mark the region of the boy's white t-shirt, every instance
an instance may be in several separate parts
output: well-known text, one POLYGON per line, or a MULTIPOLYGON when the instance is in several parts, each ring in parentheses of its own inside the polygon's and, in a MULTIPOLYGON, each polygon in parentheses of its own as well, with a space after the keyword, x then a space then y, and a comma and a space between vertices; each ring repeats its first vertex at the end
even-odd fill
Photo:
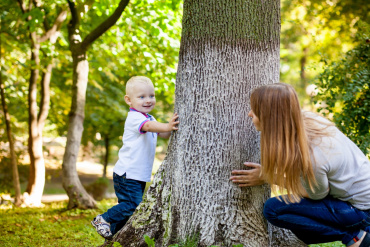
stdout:
POLYGON ((154 117, 148 114, 143 113, 131 108, 126 119, 122 141, 124 142, 118 154, 119 158, 113 170, 117 174, 121 176, 126 172, 126 178, 146 182, 151 181, 151 176, 155 153, 157 138, 157 133, 141 131, 142 126, 149 121, 156 121, 154 117))

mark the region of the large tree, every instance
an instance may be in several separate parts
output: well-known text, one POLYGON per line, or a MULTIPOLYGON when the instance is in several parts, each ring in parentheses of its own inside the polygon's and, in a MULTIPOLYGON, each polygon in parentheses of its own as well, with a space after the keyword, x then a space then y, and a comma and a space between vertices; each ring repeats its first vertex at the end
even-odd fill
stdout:
POLYGON ((145 246, 143 234, 155 239, 156 245, 165 246, 193 237, 198 246, 230 246, 236 244, 247 246, 299 246, 303 244, 289 232, 268 226, 262 214, 263 203, 271 194, 268 186, 240 188, 228 180, 233 169, 242 169, 244 161, 259 162, 260 157, 259 144, 259 136, 247 115, 250 109, 249 100, 251 91, 260 85, 279 82, 280 1, 268 0, 218 0, 204 1, 184 0, 183 27, 176 84, 176 97, 175 110, 180 116, 179 130, 171 137, 168 153, 145 198, 129 221, 113 240, 119 242, 124 246, 145 246))

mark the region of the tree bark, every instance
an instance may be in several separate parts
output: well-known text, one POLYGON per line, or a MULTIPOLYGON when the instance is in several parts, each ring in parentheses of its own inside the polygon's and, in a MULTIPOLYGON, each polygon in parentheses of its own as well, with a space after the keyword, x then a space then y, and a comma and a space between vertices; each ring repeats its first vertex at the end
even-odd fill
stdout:
POLYGON ((73 60, 73 72, 72 103, 69 115, 69 122, 66 147, 63 159, 63 186, 67 193, 69 198, 68 208, 97 208, 95 200, 86 192, 79 179, 77 172, 76 165, 83 129, 83 123, 85 115, 84 111, 86 98, 86 91, 88 80, 88 76, 89 66, 87 58, 87 51, 90 45, 116 23, 130 0, 121 0, 114 13, 82 40, 79 28, 80 22, 78 10, 73 1, 68 0, 69 7, 71 12, 72 18, 68 26, 69 42, 73 60))
MULTIPOLYGON (((18 169, 17 164, 17 160, 15 152, 14 144, 11 127, 10 122, 10 116, 8 111, 7 104, 5 98, 5 92, 4 85, 2 79, 2 71, 1 60, 0 62, 0 91, 2 106, 4 114, 5 121, 8 140, 9 142, 9 148, 11 161, 12 169, 13 184, 15 192, 15 199, 14 203, 16 207, 18 207, 22 204, 21 197, 21 191, 20 186, 18 169)), ((1 31, 0 33, 0 60, 2 59, 1 48, 1 42, 2 44, 1 35, 1 31)), ((0 29, 2 24, 0 19, 0 29)))
POLYGON ((242 169, 245 161, 256 162, 260 161, 259 135, 247 115, 250 109, 249 99, 251 91, 261 85, 279 82, 280 10, 280 1, 268 0, 216 0, 204 1, 184 0, 183 27, 176 84, 176 99, 175 110, 179 115, 180 123, 178 131, 172 134, 167 155, 162 165, 155 175, 154 180, 144 200, 124 227, 113 239, 123 246, 148 246, 144 242, 144 233, 155 240, 157 246, 166 246, 195 237, 198 246, 230 246, 240 244, 244 246, 305 246, 290 232, 274 228, 268 225, 262 214, 263 204, 270 195, 270 189, 267 185, 253 187, 241 188, 229 181, 232 169, 242 169))

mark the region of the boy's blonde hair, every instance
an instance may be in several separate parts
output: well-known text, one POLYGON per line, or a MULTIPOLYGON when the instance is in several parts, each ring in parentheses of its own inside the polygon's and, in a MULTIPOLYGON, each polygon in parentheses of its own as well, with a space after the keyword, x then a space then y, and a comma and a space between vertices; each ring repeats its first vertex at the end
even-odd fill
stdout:
POLYGON ((133 76, 127 81, 126 86, 126 95, 130 95, 131 94, 134 87, 136 85, 140 83, 142 83, 146 85, 150 85, 153 86, 153 84, 151 80, 147 77, 143 76, 133 76))

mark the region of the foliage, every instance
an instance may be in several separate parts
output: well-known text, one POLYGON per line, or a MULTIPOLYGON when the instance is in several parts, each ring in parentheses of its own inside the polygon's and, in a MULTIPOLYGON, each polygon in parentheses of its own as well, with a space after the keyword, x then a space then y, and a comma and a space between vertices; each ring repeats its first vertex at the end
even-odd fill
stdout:
POLYGON ((356 47, 345 54, 344 58, 336 62, 331 63, 325 67, 324 71, 319 76, 316 84, 318 87, 319 92, 315 100, 323 105, 319 108, 325 115, 333 114, 333 120, 341 131, 347 135, 365 154, 369 153, 370 141, 370 25, 360 21, 357 37, 359 43, 356 47))
POLYGON ((280 52, 281 60, 281 81, 294 85, 301 97, 302 98, 307 97, 305 90, 309 82, 313 79, 321 72, 324 65, 321 60, 322 56, 332 60, 338 59, 340 55, 354 47, 354 39, 356 31, 356 24, 359 20, 370 21, 370 3, 366 0, 353 1, 347 0, 330 0, 326 1, 310 0, 305 1, 295 0, 281 0, 281 7, 282 22, 281 27, 281 47, 280 52))
MULTIPOLYGON (((22 20, 23 16, 16 2, 17 1, 0 1, 0 7, 1 11, 0 16, 1 22, 0 27, 1 25, 1 60, 0 58, 1 75, 5 88, 5 96, 7 103, 10 116, 11 127, 14 135, 25 134, 27 133, 26 123, 28 119, 27 110, 27 80, 29 76, 29 70, 25 68, 30 64, 27 64, 27 53, 29 48, 27 42, 27 31, 23 24, 22 20)), ((0 141, 4 141, 7 142, 7 135, 2 131, 5 131, 5 125, 3 115, 1 109, 0 128, 0 141)))
MULTIPOLYGON (((14 195, 14 190, 13 177, 13 173, 11 165, 11 162, 10 158, 9 158, 4 155, 0 161, 0 194, 4 193, 5 194, 10 193, 13 197, 14 195)), ((18 171, 19 175, 20 183, 26 182, 28 178, 29 174, 29 166, 23 165, 18 165, 18 171)))
POLYGON ((108 178, 100 177, 92 183, 88 185, 84 186, 87 192, 92 195, 95 200, 102 200, 104 197, 109 185, 109 180, 108 178))

